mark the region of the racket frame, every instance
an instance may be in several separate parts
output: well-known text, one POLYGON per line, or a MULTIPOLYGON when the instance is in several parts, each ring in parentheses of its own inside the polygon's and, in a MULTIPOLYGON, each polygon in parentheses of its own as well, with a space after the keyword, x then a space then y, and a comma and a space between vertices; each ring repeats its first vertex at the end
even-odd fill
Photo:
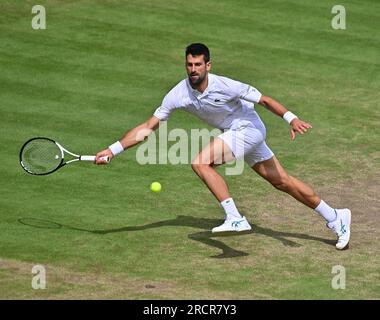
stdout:
MULTIPOLYGON (((35 137, 30 139, 24 143, 20 150, 19 156, 19 160, 22 167, 27 173, 34 175, 45 175, 50 174, 56 171, 67 164, 78 161, 87 161, 94 162, 97 156, 79 155, 69 151, 56 141, 52 139, 44 137, 35 137), (55 169, 51 171, 44 173, 35 173, 28 170, 24 165, 22 161, 22 154, 25 146, 32 141, 37 139, 41 139, 48 140, 56 144, 58 147, 61 153, 61 161, 55 169), (65 157, 65 153, 66 153, 74 157, 74 159, 69 160, 65 162, 64 163, 65 157)), ((109 160, 107 156, 104 160, 108 162, 109 160)))

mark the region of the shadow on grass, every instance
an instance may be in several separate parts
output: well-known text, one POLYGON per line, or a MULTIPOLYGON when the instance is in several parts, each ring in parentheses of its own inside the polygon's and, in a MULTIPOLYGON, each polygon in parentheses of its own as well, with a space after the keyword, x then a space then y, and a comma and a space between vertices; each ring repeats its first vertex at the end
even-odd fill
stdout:
POLYGON ((334 245, 335 241, 308 235, 301 233, 282 232, 267 228, 261 227, 256 225, 252 225, 252 230, 240 233, 230 232, 214 234, 209 230, 220 224, 224 221, 219 219, 199 218, 190 216, 180 215, 175 219, 165 220, 139 226, 132 226, 110 229, 98 229, 92 230, 73 227, 47 220, 32 218, 21 218, 17 220, 22 224, 36 228, 49 229, 58 229, 63 228, 95 234, 100 234, 100 235, 119 232, 131 232, 163 227, 168 226, 181 226, 197 228, 207 230, 189 234, 188 237, 193 240, 197 241, 212 247, 218 248, 223 251, 218 255, 212 256, 212 258, 230 258, 234 257, 247 256, 248 253, 231 248, 216 238, 221 238, 237 236, 242 236, 252 234, 261 234, 275 239, 279 241, 284 245, 290 247, 300 247, 300 244, 287 238, 295 238, 313 241, 319 241, 330 245, 334 245))

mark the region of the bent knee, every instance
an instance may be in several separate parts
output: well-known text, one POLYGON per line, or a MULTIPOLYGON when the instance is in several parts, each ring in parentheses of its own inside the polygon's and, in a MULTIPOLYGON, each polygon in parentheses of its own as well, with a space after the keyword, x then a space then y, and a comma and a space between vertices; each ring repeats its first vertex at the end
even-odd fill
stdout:
POLYGON ((200 172, 204 170, 205 169, 209 168, 211 165, 206 163, 202 163, 197 161, 193 161, 191 164, 192 169, 196 172, 200 172))

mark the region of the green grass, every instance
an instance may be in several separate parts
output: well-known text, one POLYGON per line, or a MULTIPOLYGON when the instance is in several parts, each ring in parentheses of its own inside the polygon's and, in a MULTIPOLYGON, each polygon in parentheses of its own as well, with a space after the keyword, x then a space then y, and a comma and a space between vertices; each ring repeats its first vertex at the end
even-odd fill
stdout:
MULTIPOLYGON (((2 147, 0 217, 0 299, 24 298, 213 299, 380 299, 379 272, 379 224, 375 214, 378 209, 379 169, 380 3, 370 0, 345 2, 347 14, 347 30, 333 30, 330 25, 332 1, 190 1, 39 1, 47 9, 47 29, 36 31, 31 28, 31 1, 8 1, 0 3, 0 112, 1 116, 0 141, 2 147), (33 136, 47 136, 56 139, 73 151, 92 154, 113 142, 125 132, 150 116, 169 89, 185 76, 183 65, 184 47, 191 42, 204 42, 210 47, 213 61, 213 72, 252 84, 264 93, 277 99, 313 126, 309 134, 290 142, 287 124, 260 107, 256 107, 267 127, 269 144, 287 170, 312 185, 325 200, 335 206, 350 206, 354 213, 351 250, 337 252, 333 245, 334 236, 325 228, 322 219, 309 210, 267 184, 246 167, 243 175, 226 177, 231 193, 239 207, 254 225, 252 233, 239 236, 212 237, 209 230, 223 219, 221 208, 188 165, 138 165, 134 149, 127 151, 106 167, 77 164, 45 177, 27 176, 18 165, 18 152, 24 141, 33 136), (31 268, 35 263, 47 266, 47 290, 31 290, 31 268), (331 269, 335 264, 346 267, 347 281, 346 290, 333 290, 331 269), (160 181, 164 189, 158 194, 150 193, 149 186, 152 181, 160 181)), ((169 129, 183 128, 188 131, 206 126, 187 113, 176 112, 172 115, 168 125, 169 129)))

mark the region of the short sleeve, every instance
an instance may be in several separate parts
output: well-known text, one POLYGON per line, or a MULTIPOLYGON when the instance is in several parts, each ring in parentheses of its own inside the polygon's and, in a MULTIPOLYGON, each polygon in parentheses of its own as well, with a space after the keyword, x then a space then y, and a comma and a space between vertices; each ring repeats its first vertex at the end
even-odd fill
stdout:
POLYGON ((239 98, 253 103, 257 103, 259 102, 262 95, 259 90, 258 90, 250 85, 234 80, 227 78, 223 78, 224 82, 227 87, 228 92, 229 90, 229 95, 234 98, 239 98))
POLYGON ((254 103, 259 103, 260 99, 262 95, 260 91, 253 87, 249 85, 245 85, 247 86, 243 92, 241 93, 240 98, 247 101, 254 103))
POLYGON ((174 94, 172 89, 164 98, 161 104, 161 106, 156 109, 153 115, 159 119, 163 121, 169 120, 168 119, 169 117, 171 112, 175 109, 175 101, 173 98, 174 94))

